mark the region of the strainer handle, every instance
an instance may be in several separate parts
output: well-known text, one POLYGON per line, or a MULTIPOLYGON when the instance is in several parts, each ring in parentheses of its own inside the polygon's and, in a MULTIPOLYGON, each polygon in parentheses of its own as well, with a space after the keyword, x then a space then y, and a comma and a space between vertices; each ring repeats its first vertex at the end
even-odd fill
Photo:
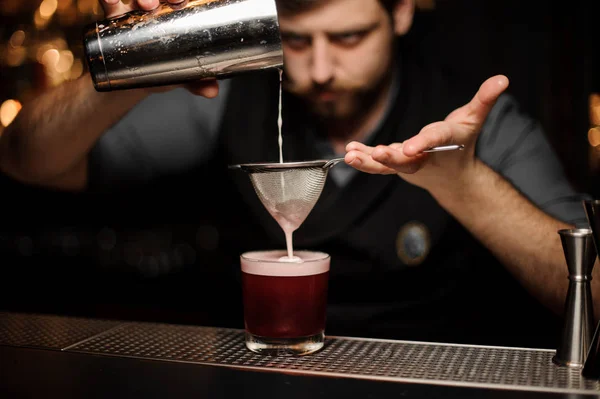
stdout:
POLYGON ((330 168, 336 165, 336 164, 345 160, 345 158, 335 158, 330 160, 323 165, 323 168, 326 169, 330 168))
POLYGON ((443 146, 433 147, 427 150, 422 151, 425 153, 428 153, 439 152, 457 150, 462 150, 464 149, 464 145, 445 145, 447 146, 443 146))
MULTIPOLYGON (((464 149, 464 145, 445 145, 447 146, 443 146, 433 147, 427 150, 422 151, 425 153, 429 153, 449 151, 456 150, 462 150, 464 149)), ((329 160, 322 168, 327 169, 333 166, 342 161, 344 161, 344 158, 336 158, 329 160)))

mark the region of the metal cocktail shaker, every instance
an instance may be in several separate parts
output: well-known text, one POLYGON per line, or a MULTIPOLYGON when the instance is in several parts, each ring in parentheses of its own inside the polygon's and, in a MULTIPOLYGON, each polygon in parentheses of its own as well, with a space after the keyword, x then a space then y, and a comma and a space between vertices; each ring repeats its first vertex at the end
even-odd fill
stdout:
POLYGON ((89 25, 84 31, 84 51, 92 79, 96 90, 102 92, 115 90, 176 84, 204 78, 224 78, 245 72, 283 67, 283 55, 275 0, 193 0, 179 9, 164 3, 152 11, 134 11, 89 25))

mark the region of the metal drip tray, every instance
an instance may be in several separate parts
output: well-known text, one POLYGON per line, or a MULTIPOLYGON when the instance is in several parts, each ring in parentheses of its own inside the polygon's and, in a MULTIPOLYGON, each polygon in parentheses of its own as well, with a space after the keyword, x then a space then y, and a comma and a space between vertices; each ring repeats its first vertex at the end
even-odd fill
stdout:
POLYGON ((84 319, 72 317, 59 317, 47 315, 39 315, 21 314, 0 312, 0 345, 16 346, 53 349, 62 349, 121 324, 122 322, 84 319))
POLYGON ((245 348, 243 331, 235 330, 159 324, 128 323, 119 328, 71 347, 71 351, 120 356, 206 364, 250 369, 277 370, 293 373, 417 383, 519 390, 585 393, 600 392, 600 382, 581 378, 580 371, 556 366, 550 361, 555 351, 545 350, 455 345, 364 339, 329 337, 323 350, 315 354, 304 357, 271 357, 254 354, 245 348))
POLYGON ((244 333, 240 330, 148 323, 108 321, 67 317, 5 313, 0 312, 0 345, 56 349, 66 352, 90 353, 107 356, 141 358, 173 362, 184 362, 235 368, 334 377, 497 389, 517 391, 541 391, 600 395, 600 382, 581 378, 580 371, 554 365, 551 359, 555 351, 545 350, 428 343, 337 337, 328 337, 324 348, 318 353, 303 357, 274 357, 257 355, 247 350, 244 344, 244 333))

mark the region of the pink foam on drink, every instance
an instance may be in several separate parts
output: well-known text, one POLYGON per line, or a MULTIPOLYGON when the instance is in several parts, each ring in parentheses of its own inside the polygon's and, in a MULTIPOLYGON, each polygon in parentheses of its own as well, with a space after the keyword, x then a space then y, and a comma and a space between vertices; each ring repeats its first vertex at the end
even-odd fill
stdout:
POLYGON ((262 251, 248 252, 241 255, 241 266, 242 272, 256 275, 286 277, 317 275, 329 271, 330 263, 330 258, 328 254, 322 252, 304 251, 294 251, 294 255, 300 258, 301 262, 289 262, 281 261, 280 258, 287 256, 287 252, 283 250, 277 250, 273 251, 262 251))

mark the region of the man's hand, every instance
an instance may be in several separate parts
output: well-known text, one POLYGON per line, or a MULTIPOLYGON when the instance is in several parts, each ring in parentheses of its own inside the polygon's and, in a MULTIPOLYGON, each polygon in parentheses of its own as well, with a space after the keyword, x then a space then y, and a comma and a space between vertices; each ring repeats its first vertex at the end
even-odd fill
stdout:
POLYGON ((106 16, 108 18, 114 17, 136 9, 149 11, 158 7, 161 2, 167 2, 174 6, 180 7, 186 4, 188 0, 170 0, 166 1, 154 0, 129 0, 125 1, 117 0, 99 0, 106 16))
POLYGON ((449 114, 444 121, 436 122, 425 127, 415 136, 404 142, 378 146, 374 148, 357 142, 352 142, 347 145, 346 163, 361 171, 376 174, 397 174, 407 181, 430 191, 437 188, 443 189, 449 184, 455 184, 461 178, 466 178, 475 165, 475 145, 481 128, 491 109, 500 95, 508 87, 509 81, 505 76, 499 75, 486 80, 470 102, 449 114), (435 153, 422 153, 428 148, 453 144, 464 144, 465 150, 435 153))
MULTIPOLYGON (((167 2, 173 7, 182 7, 187 4, 188 0, 142 0, 99 0, 105 14, 105 17, 110 18, 138 9, 139 10, 151 11, 159 6, 161 2, 167 2)), ((179 87, 184 87, 194 94, 209 98, 213 98, 217 96, 219 91, 219 87, 216 79, 204 79, 198 81, 181 86, 181 85, 162 87, 149 89, 150 92, 164 92, 179 87)))

